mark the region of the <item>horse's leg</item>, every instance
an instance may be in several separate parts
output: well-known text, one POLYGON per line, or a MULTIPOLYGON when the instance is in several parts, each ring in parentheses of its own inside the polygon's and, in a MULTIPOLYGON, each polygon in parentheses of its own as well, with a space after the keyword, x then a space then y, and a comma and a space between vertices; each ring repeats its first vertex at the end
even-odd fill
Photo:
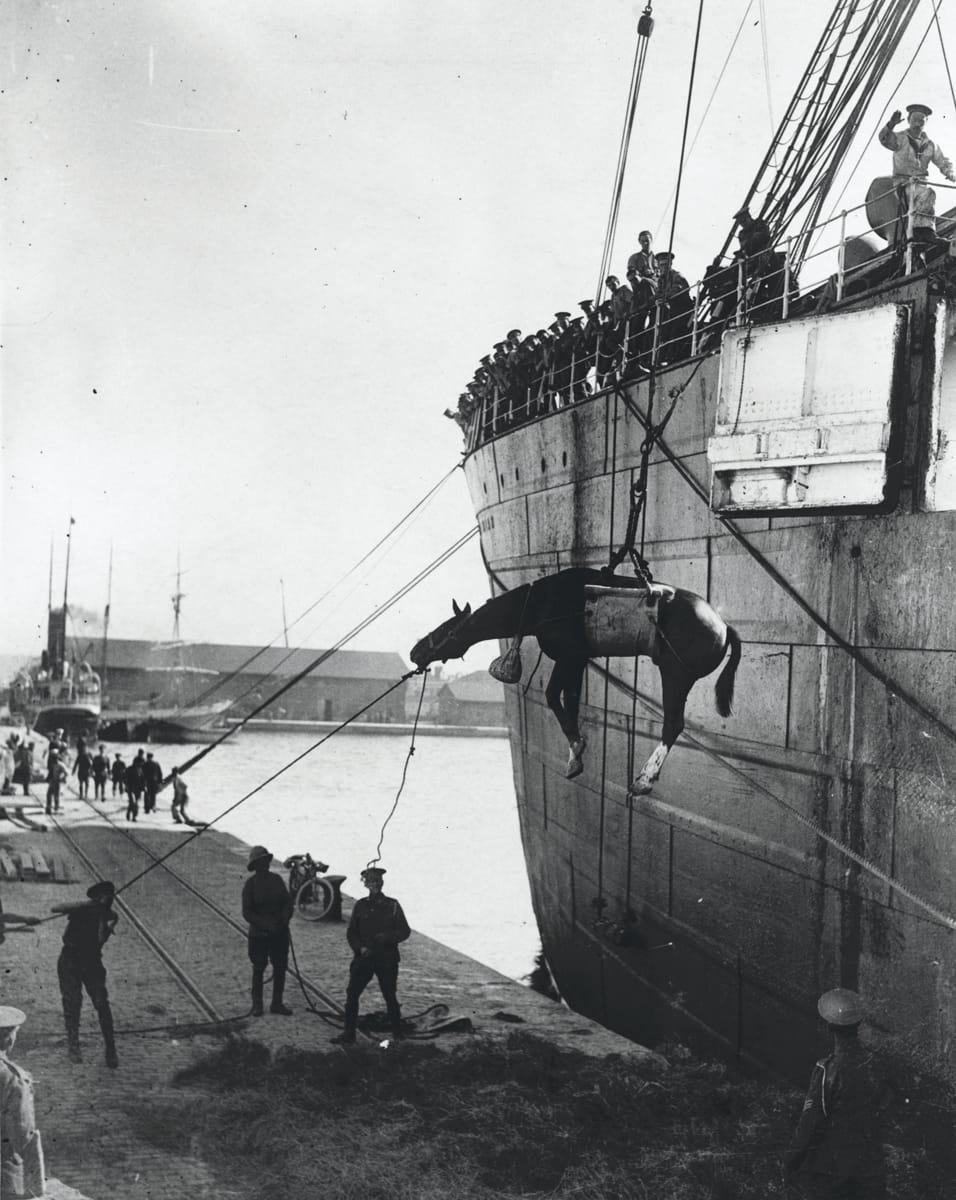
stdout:
POLYGON ((576 660, 560 659, 555 662, 546 690, 546 700, 569 743, 569 757, 566 778, 573 778, 583 770, 582 756, 586 741, 579 734, 578 717, 581 687, 586 660, 576 660))
POLYGON ((683 730, 686 699, 695 679, 689 676, 683 667, 668 655, 659 665, 662 685, 663 716, 661 741, 648 758, 636 779, 629 784, 628 793, 635 795, 647 795, 659 777, 665 761, 671 748, 683 730))

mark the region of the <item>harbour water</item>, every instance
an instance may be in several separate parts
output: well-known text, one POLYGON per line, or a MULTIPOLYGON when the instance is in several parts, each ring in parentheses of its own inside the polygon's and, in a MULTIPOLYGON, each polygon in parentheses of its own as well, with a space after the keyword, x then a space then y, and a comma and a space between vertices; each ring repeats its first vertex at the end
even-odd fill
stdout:
MULTIPOLYGON (((521 847, 508 740, 499 738, 419 738, 396 809, 385 831, 380 860, 387 869, 386 892, 399 898, 413 927, 516 979, 530 972, 539 944, 521 847)), ((330 872, 348 876, 343 888, 351 895, 363 895, 359 872, 375 854, 382 826, 396 799, 409 746, 408 737, 350 735, 344 730, 228 814, 217 826, 251 844, 264 843, 278 859, 306 850, 330 865, 330 872)), ((215 749, 187 773, 191 816, 197 820, 210 820, 318 741, 319 734, 245 732, 215 749)), ((151 745, 165 773, 197 752, 199 747, 151 745)), ((136 753, 135 744, 122 748, 126 762, 136 753)), ((169 790, 161 795, 162 810, 168 814, 169 790)))

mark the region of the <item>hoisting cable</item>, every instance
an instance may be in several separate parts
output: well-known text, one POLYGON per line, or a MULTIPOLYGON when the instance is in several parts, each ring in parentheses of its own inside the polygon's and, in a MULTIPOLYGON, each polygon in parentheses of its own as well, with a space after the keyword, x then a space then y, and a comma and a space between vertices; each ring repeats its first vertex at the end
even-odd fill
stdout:
MULTIPOLYGON (((357 571, 421 508, 432 498, 462 465, 458 463, 436 482, 354 565, 290 623, 287 629, 292 629, 319 606, 331 593, 343 584, 357 571)), ((218 690, 242 673, 276 643, 281 635, 277 634, 269 643, 256 651, 232 671, 217 680, 184 707, 194 707, 203 703, 218 690)), ((274 673, 288 658, 288 654, 283 657, 270 674, 274 673)))
POLYGON ((938 15, 938 4, 933 12, 933 16, 936 26, 949 86, 954 108, 956 111, 956 95, 944 40, 938 15))
MULTIPOLYGON (((872 875, 927 912, 937 921, 948 929, 956 930, 956 919, 936 907, 837 838, 827 832, 818 824, 805 816, 794 806, 751 777, 721 754, 687 732, 686 727, 683 735, 687 741, 724 766, 755 790, 759 791, 780 805, 813 833, 872 875)), ((661 705, 596 662, 589 660, 588 665, 607 681, 613 682, 625 695, 634 695, 659 718, 663 711, 661 705)), ((510 591, 484 559, 493 582, 504 592, 510 591)))
POLYGON ((704 0, 699 0, 697 20, 683 126, 674 203, 667 251, 672 254, 685 160, 685 155, 691 108, 697 64, 704 3, 704 0))
POLYGON ((415 752, 415 740, 427 684, 428 674, 427 668, 422 674, 422 684, 412 731, 410 745, 406 757, 398 790, 391 808, 382 825, 376 851, 376 856, 366 864, 367 868, 376 865, 381 859, 381 851, 386 828, 396 810, 405 785, 408 768, 411 759, 415 752))
MULTIPOLYGON (((767 557, 749 539, 730 517, 714 512, 713 517, 718 520, 758 564, 832 641, 870 675, 922 717, 932 724, 956 745, 956 730, 909 692, 844 638, 834 626, 814 608, 767 557)), ((656 443, 665 456, 700 499, 710 510, 710 497, 707 491, 682 461, 667 445, 663 438, 658 438, 656 443)), ((622 393, 625 403, 634 416, 647 428, 646 418, 626 394, 622 393)))
POLYGON ((637 104, 641 87, 649 42, 654 26, 652 4, 648 1, 638 23, 638 37, 624 125, 621 137, 600 268, 595 294, 595 307, 599 304, 601 295, 610 265, 616 233, 624 177, 637 104))
MULTIPOLYGON (((178 768, 180 774, 185 773, 262 711, 268 707, 279 697, 288 691, 402 599, 430 574, 455 554, 479 533, 477 527, 472 527, 454 543, 391 596, 385 603, 378 607, 355 626, 332 647, 319 653, 301 670, 295 674, 245 716, 227 729, 218 739, 190 758, 178 768)), ((170 776, 163 780, 161 788, 167 786, 170 776)))
MULTIPOLYGON (((717 79, 711 92, 687 152, 687 160, 693 153, 707 117, 711 108, 743 29, 748 15, 755 0, 748 0, 747 4, 726 57, 720 70, 717 79)), ((669 208, 675 197, 675 190, 671 191, 658 222, 654 232, 655 239, 666 218, 669 208)))

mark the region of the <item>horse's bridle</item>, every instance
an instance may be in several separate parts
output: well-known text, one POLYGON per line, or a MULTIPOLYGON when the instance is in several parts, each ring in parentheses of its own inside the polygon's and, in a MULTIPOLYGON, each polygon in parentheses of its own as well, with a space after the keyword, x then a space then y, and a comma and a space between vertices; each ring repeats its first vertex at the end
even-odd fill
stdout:
MULTIPOLYGON (((436 659, 441 657, 441 650, 460 630, 463 624, 469 619, 469 615, 462 614, 454 628, 447 630, 439 642, 435 637, 434 632, 428 634, 424 640, 426 654, 430 655, 434 654, 436 659)), ((430 659, 430 661, 435 661, 435 659, 430 659)))

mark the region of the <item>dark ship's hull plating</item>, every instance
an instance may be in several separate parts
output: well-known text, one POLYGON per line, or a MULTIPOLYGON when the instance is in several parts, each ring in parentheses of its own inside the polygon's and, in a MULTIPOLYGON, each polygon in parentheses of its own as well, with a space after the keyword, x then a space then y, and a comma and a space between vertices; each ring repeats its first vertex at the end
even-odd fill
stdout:
MULTIPOLYGON (((672 388, 689 380, 650 468, 645 553, 658 579, 705 595, 745 639, 733 715, 724 721, 715 714, 712 675, 691 691, 687 726, 651 795, 629 800, 625 789, 659 739, 657 671, 648 660, 606 659, 588 669, 581 715, 588 746, 583 775, 566 780, 567 745, 544 701, 549 661, 507 691, 514 771, 525 854, 546 955, 562 994, 573 1007, 643 1042, 676 1035, 736 1058, 802 1078, 819 1042, 814 998, 836 984, 858 988, 871 1002, 876 1028, 897 1041, 908 1061, 953 1079, 956 1020, 956 939, 949 927, 812 832, 813 822, 944 913, 956 910, 956 806, 949 781, 956 776, 956 743, 939 727, 951 715, 956 656, 956 490, 949 483, 945 439, 956 434, 950 312, 921 279, 878 297, 908 319, 894 370, 883 503, 826 511, 775 510, 735 519, 739 539, 711 512, 708 443, 718 421, 720 355, 663 371, 657 381, 658 420, 672 388), (916 711, 868 668, 883 672, 925 707, 916 711), (761 565, 748 546, 784 575, 811 613, 761 565), (835 643, 815 615, 860 652, 868 667, 835 643)), ((647 383, 605 392, 503 433, 469 453, 465 469, 496 591, 571 565, 602 565, 624 536, 648 398, 647 383)), ((852 341, 844 349, 852 369, 868 360, 874 347, 852 341)), ((743 507, 759 512, 761 480, 740 492, 743 507)), ((743 476, 727 473, 731 492, 743 476)))

